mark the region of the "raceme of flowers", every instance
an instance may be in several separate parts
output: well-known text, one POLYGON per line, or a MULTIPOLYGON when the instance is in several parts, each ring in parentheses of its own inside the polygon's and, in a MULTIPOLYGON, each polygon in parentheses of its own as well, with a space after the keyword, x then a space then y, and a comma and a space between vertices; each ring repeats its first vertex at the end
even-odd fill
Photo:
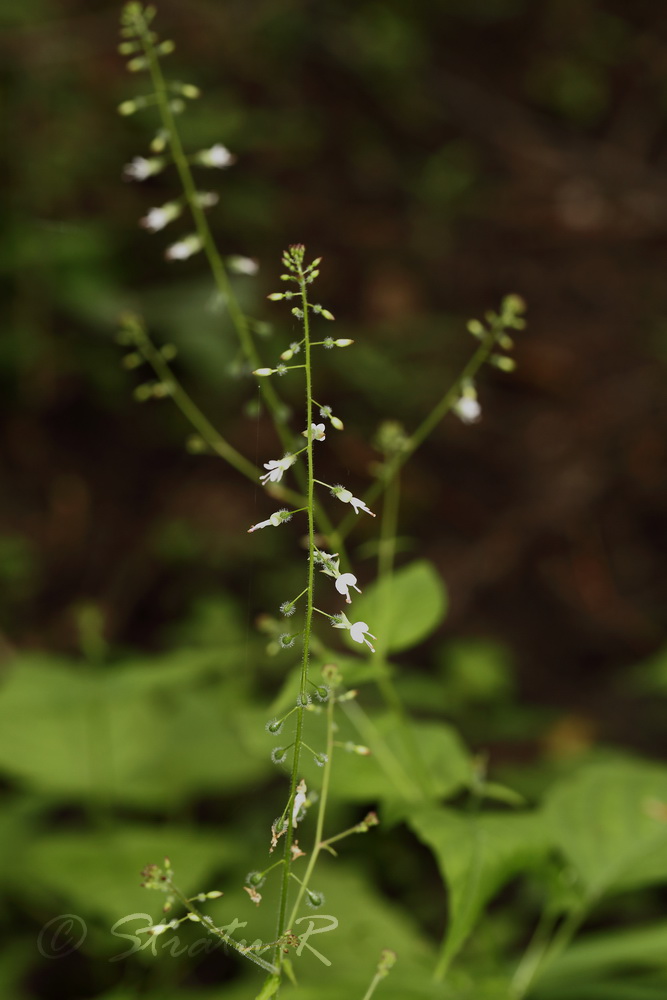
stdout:
MULTIPOLYGON (((322 421, 312 423, 301 433, 310 443, 295 453, 287 452, 280 458, 270 460, 262 464, 267 471, 259 477, 263 486, 280 483, 285 473, 296 463, 299 455, 315 442, 324 442, 326 438, 326 419, 337 431, 343 428, 343 422, 333 415, 330 406, 321 406, 313 399, 312 405, 318 407, 322 421)), ((321 572, 333 579, 336 592, 343 597, 348 605, 352 603, 352 590, 361 593, 356 576, 351 572, 341 572, 339 556, 316 549, 311 556, 321 572)), ((309 283, 318 275, 319 258, 308 267, 302 270, 303 247, 291 247, 282 260, 290 273, 281 276, 284 281, 298 281, 297 273, 309 283)), ((325 615, 329 618, 333 627, 348 630, 353 641, 367 646, 374 653, 374 648, 369 639, 375 639, 365 621, 351 622, 345 614, 325 615)), ((315 483, 327 488, 333 496, 343 503, 350 504, 356 515, 361 511, 376 517, 363 500, 356 497, 343 485, 330 485, 314 478, 315 483)), ((277 527, 297 512, 284 509, 273 513, 268 518, 253 525, 247 530, 251 533, 266 527, 277 527)), ((297 292, 280 292, 267 296, 273 301, 296 298, 302 303, 291 310, 302 321, 304 300, 297 292)), ((283 374, 290 369, 282 363, 275 368, 263 367, 255 370, 254 374, 261 377, 273 374, 283 374)), ((327 338, 323 340, 311 342, 310 346, 348 346, 353 342, 346 339, 335 340, 327 338)), ((300 351, 304 341, 292 343, 281 355, 282 361, 289 360, 300 351)), ((306 302, 305 307, 328 320, 333 320, 333 315, 321 306, 312 306, 306 302)), ((284 615, 292 615, 297 599, 281 604, 281 610, 284 615)), ((295 635, 281 636, 280 645, 284 648, 291 646, 295 635)), ((303 368, 305 365, 295 365, 290 368, 303 368)))

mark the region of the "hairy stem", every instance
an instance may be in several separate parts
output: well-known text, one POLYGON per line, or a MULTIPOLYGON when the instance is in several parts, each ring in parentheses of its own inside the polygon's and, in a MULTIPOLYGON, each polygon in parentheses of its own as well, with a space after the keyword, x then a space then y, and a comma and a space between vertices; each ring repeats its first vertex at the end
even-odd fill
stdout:
MULTIPOLYGON (((300 264, 299 269, 299 284, 303 315, 306 405, 307 449, 307 506, 308 528, 308 570, 303 638, 303 652, 301 666, 298 708, 287 814, 288 825, 285 837, 283 874, 281 885, 277 939, 285 932, 291 865, 291 851, 294 833, 291 811, 294 803, 299 776, 300 757, 303 731, 304 703, 307 692, 313 608, 314 575, 315 559, 314 488, 313 440, 312 421, 312 378, 309 309, 306 280, 300 264)), ((275 961, 280 962, 282 952, 276 951, 275 961)))
POLYGON ((288 926, 292 926, 296 917, 311 878, 324 843, 322 837, 328 797, 333 754, 334 728, 333 710, 335 702, 333 690, 327 704, 327 732, 326 751, 327 759, 325 763, 322 784, 318 806, 314 846, 311 852, 307 867, 300 886, 298 894, 290 915, 288 926))

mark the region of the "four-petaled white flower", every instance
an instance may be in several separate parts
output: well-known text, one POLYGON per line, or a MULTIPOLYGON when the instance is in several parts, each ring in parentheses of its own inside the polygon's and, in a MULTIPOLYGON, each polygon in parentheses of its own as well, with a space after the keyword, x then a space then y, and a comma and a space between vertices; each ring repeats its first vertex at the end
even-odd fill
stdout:
POLYGON ((270 471, 260 476, 260 480, 265 486, 267 482, 280 482, 284 473, 296 460, 296 456, 287 453, 283 458, 276 460, 271 460, 267 463, 263 463, 265 469, 270 471))
POLYGON ((272 513, 269 518, 252 526, 248 530, 248 534, 268 526, 278 526, 282 523, 290 519, 291 515, 286 510, 283 510, 272 513))
POLYGON ((236 161, 236 157, 223 144, 219 143, 206 150, 201 151, 197 156, 198 161, 203 165, 211 167, 222 168, 230 166, 236 161))
POLYGON ((342 613, 337 616, 341 621, 334 621, 333 628, 349 629, 352 640, 360 644, 365 642, 373 653, 375 649, 365 636, 367 635, 374 639, 377 638, 369 632, 367 623, 360 621, 355 623, 351 623, 345 614, 342 613))
POLYGON ((336 486, 332 491, 337 498, 342 502, 352 504, 356 515, 360 509, 364 511, 374 518, 375 515, 366 505, 361 499, 354 497, 350 491, 341 486, 336 486))
POLYGON ((165 254, 166 259, 171 260, 184 260, 192 256, 200 250, 202 246, 201 238, 197 234, 193 234, 173 244, 166 249, 165 254))
POLYGON ((343 573, 335 581, 336 590, 341 594, 345 596, 346 603, 351 604, 351 599, 348 589, 351 587, 361 594, 361 590, 356 586, 357 578, 351 573, 343 573))
POLYGON ((458 401, 453 408, 457 416, 465 423, 473 423, 478 421, 481 417, 481 409, 480 405, 475 397, 464 395, 458 401))
POLYGON ((140 219, 140 225, 152 232, 156 232, 162 229, 181 214, 181 207, 176 203, 172 202, 159 207, 151 208, 144 217, 140 219))
MULTIPOLYGON (((312 437, 312 441, 324 441, 325 439, 326 428, 324 423, 318 423, 320 424, 311 423, 312 437)), ((304 437, 308 438, 308 431, 306 430, 302 432, 304 437)))
POLYGON ((155 174, 159 173, 162 169, 164 165, 164 160, 160 158, 155 158, 135 157, 131 162, 125 165, 123 172, 125 179, 130 180, 142 181, 155 174))

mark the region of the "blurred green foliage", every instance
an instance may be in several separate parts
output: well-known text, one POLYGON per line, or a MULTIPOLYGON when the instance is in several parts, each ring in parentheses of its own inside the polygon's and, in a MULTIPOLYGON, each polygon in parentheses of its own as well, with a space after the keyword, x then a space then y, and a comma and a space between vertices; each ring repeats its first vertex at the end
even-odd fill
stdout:
MULTIPOLYGON (((160 17, 177 40, 176 73, 206 89, 183 122, 192 146, 224 140, 241 160, 224 178, 213 224, 224 251, 259 257, 260 277, 235 279, 244 309, 263 323, 268 355, 291 334, 263 305, 283 245, 299 238, 327 256, 322 294, 339 318, 340 335, 356 338, 355 361, 331 356, 325 399, 345 416, 345 445, 334 442, 331 463, 362 482, 375 458, 367 442, 387 415, 413 428, 464 356, 463 320, 514 287, 530 300, 533 331, 511 384, 489 376, 483 392, 484 423, 474 432, 449 423, 429 442, 403 481, 403 548, 417 556, 398 570, 391 593, 367 585, 357 607, 385 615, 397 689, 414 718, 412 751, 399 740, 373 691, 383 671, 347 653, 335 656, 367 715, 342 718, 340 738, 375 743, 371 758, 340 754, 333 772, 331 824, 342 829, 378 806, 383 825, 350 841, 317 877, 340 929, 316 940, 333 964, 327 971, 311 954, 299 968, 301 1000, 362 996, 384 947, 400 957, 377 996, 500 1000, 538 920, 588 919, 580 939, 550 961, 528 995, 535 1000, 663 1000, 667 986, 665 902, 667 770, 636 753, 664 754, 664 487, 656 473, 664 456, 664 278, 659 246, 665 198, 660 177, 667 85, 653 10, 587 2, 496 0, 214 3, 160 4, 160 17), (430 982, 443 932, 445 962, 454 961, 444 983, 430 982), (430 789, 426 806, 414 797, 420 780, 430 789), (414 747, 426 774, 414 773, 414 747)), ((120 182, 122 164, 144 148, 153 128, 146 117, 119 121, 113 109, 134 90, 115 51, 118 3, 34 0, 4 7, 0 25, 6 166, 0 271, 7 316, 0 341, 3 494, 0 509, 0 612, 3 664, 0 692, 0 925, 7 946, 0 958, 0 993, 14 1000, 253 997, 260 979, 231 954, 137 955, 112 963, 127 943, 109 933, 115 921, 135 911, 160 919, 160 901, 137 885, 142 867, 169 853, 184 891, 225 889, 209 909, 217 921, 237 916, 268 941, 274 932, 271 891, 258 911, 240 889, 246 873, 268 849, 270 819, 282 808, 283 788, 263 722, 294 696, 289 654, 267 659, 255 626, 259 609, 276 606, 300 579, 281 536, 249 549, 246 529, 262 502, 211 457, 185 453, 188 429, 167 402, 138 408, 112 339, 119 313, 138 304, 157 340, 178 346, 177 371, 214 421, 256 460, 271 437, 208 279, 193 261, 167 270, 161 240, 136 226, 148 207, 174 196, 171 177, 134 187, 120 182), (53 962, 37 947, 42 929, 61 913, 77 913, 89 928, 81 948, 53 962)), ((323 641, 318 666, 335 655, 323 641)))

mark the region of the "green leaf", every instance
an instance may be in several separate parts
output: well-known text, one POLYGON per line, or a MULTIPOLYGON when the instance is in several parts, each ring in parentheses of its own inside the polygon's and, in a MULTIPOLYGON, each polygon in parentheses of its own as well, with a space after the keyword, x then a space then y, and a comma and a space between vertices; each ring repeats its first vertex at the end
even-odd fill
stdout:
POLYGON ((667 824, 665 813, 667 798, 667 767, 638 760, 620 759, 587 764, 572 776, 555 785, 546 797, 544 813, 554 843, 576 869, 590 900, 610 891, 625 890, 648 884, 667 881, 667 824))
MULTIPOLYGON (((340 742, 350 741, 370 747, 371 756, 359 756, 340 748, 336 748, 331 775, 330 792, 337 799, 369 803, 423 800, 425 783, 431 797, 443 798, 450 795, 471 783, 470 757, 457 732, 445 723, 432 722, 409 723, 402 728, 392 715, 372 717, 362 715, 358 721, 363 724, 363 729, 355 731, 342 722, 336 738, 340 742)), ((304 753, 304 773, 309 780, 318 784, 318 769, 310 765, 304 753)), ((351 719, 357 721, 357 714, 352 710, 351 719)))
POLYGON ((256 1000, 270 1000, 271 997, 275 996, 280 988, 281 980, 280 976, 275 975, 271 975, 265 982, 261 990, 257 995, 256 1000))
POLYGON ((270 771, 268 755, 258 754, 250 734, 263 729, 265 714, 244 708, 238 684, 217 676, 216 651, 186 651, 172 656, 96 671, 83 664, 36 656, 26 656, 16 660, 0 690, 0 770, 32 787, 60 795, 126 802, 145 806, 173 804, 201 791, 236 789, 270 771))
POLYGON ((585 981, 613 976, 617 977, 643 968, 667 970, 667 920, 659 923, 618 930, 608 929, 601 933, 590 934, 574 942, 562 956, 546 969, 540 981, 546 989, 558 986, 562 991, 565 985, 580 984, 585 981))
POLYGON ((576 1000, 663 1000, 667 994, 667 976, 663 975, 659 978, 652 976, 641 976, 634 972, 625 978, 601 979, 589 982, 580 981, 563 983, 539 982, 530 993, 531 1000, 561 1000, 565 997, 572 997, 576 996, 576 1000))
POLYGON ((450 960, 460 949, 477 922, 485 905, 510 879, 537 866, 546 858, 549 848, 548 834, 541 815, 537 813, 506 814, 490 813, 464 814, 440 807, 421 810, 408 817, 408 824, 422 841, 432 849, 448 888, 449 918, 445 951, 446 960, 450 960))
POLYGON ((380 647, 390 652, 397 652, 413 647, 431 635, 444 618, 447 606, 447 598, 445 586, 435 567, 427 561, 421 560, 411 563, 395 572, 392 577, 380 581, 367 587, 362 595, 354 599, 352 607, 354 621, 367 621, 372 633, 378 637, 380 647))

